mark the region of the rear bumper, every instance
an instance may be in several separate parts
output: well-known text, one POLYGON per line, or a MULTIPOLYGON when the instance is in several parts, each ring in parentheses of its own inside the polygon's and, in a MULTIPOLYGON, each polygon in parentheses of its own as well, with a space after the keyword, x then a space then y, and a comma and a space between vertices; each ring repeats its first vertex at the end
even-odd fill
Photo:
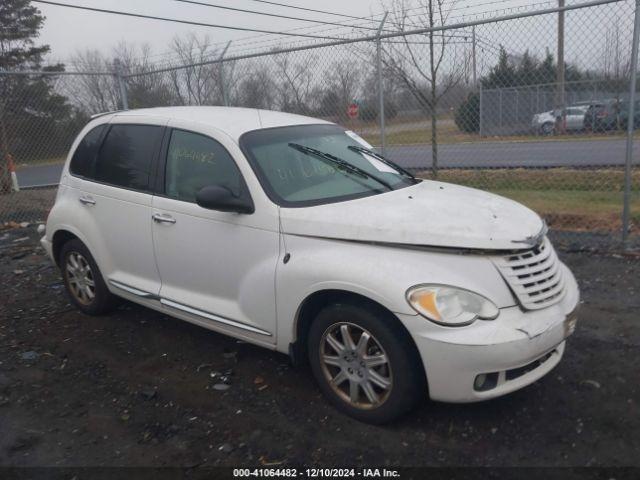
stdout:
POLYGON ((430 397, 434 400, 450 402, 475 402, 500 396, 519 389, 534 382, 552 370, 562 358, 565 348, 565 340, 572 332, 575 325, 576 309, 579 302, 579 292, 572 274, 563 266, 568 274, 567 290, 562 300, 553 306, 537 311, 522 311, 518 306, 502 309, 498 318, 492 321, 477 321, 467 327, 452 328, 442 327, 434 328, 432 323, 418 316, 399 316, 411 333, 421 356, 427 377, 430 397), (491 378, 486 389, 479 389, 473 385, 478 376, 483 374, 491 378))

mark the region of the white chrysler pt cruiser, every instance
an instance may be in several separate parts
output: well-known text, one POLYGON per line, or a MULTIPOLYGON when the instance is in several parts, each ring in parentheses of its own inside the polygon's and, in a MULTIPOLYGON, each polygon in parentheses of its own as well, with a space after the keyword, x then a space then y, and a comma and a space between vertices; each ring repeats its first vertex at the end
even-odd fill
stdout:
POLYGON ((519 203, 485 192, 441 182, 420 180, 382 156, 353 132, 323 120, 271 111, 216 107, 170 107, 111 113, 97 116, 84 128, 73 145, 62 174, 55 204, 49 215, 42 244, 60 268, 70 297, 80 310, 92 316, 110 311, 121 297, 184 320, 308 361, 322 391, 339 409, 363 421, 382 423, 407 411, 425 394, 438 401, 471 402, 496 397, 530 384, 549 372, 562 358, 566 339, 575 327, 579 293, 573 274, 559 261, 540 217, 519 203))

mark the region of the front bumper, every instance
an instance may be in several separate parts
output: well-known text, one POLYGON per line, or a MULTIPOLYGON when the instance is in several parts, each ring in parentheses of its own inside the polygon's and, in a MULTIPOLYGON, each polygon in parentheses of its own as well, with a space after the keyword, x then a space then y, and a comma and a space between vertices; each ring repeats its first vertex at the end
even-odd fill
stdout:
POLYGON ((566 337, 572 333, 575 322, 575 314, 579 301, 578 287, 571 272, 563 265, 566 272, 566 292, 560 302, 542 310, 524 311, 517 307, 503 308, 497 319, 490 321, 479 320, 466 327, 444 327, 436 325, 419 316, 398 315, 411 334, 421 355, 427 377, 430 397, 434 400, 450 402, 471 402, 489 399, 514 391, 532 383, 546 374, 558 364, 564 352, 566 337), (482 374, 490 374, 496 380, 494 385, 484 391, 474 388, 475 379, 482 374))

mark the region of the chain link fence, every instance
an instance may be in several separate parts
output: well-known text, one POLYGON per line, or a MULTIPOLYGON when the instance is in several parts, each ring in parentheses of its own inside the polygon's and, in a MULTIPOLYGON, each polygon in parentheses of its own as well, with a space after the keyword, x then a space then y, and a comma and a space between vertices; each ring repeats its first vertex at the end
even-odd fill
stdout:
POLYGON ((15 163, 20 191, 12 187, 9 162, 5 161, 0 170, 0 222, 43 222, 53 201, 61 167, 72 140, 92 114, 112 110, 177 105, 222 105, 279 110, 331 120, 353 130, 391 159, 422 176, 488 190, 524 203, 544 216, 557 240, 584 247, 615 248, 621 243, 623 228, 623 204, 628 203, 628 245, 640 245, 640 170, 637 150, 631 158, 631 168, 625 176, 627 126, 640 127, 640 111, 630 115, 631 72, 635 1, 629 0, 569 4, 564 10, 547 1, 508 15, 478 15, 470 20, 433 1, 433 16, 426 7, 410 14, 397 2, 379 26, 379 34, 362 39, 300 45, 278 50, 225 55, 216 50, 194 62, 192 57, 164 66, 126 64, 108 72, 0 72, 0 120, 3 157, 15 163), (558 52, 564 56, 564 64, 557 64, 558 52), (629 178, 629 192, 625 196, 625 178, 629 178), (444 18, 445 27, 433 18, 444 18))

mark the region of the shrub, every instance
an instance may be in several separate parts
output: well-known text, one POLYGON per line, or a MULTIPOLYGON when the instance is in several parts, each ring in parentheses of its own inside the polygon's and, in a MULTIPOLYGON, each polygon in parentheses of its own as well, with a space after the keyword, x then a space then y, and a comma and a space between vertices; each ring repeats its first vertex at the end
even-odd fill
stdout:
POLYGON ((475 93, 471 93, 458 107, 455 112, 454 119, 457 126, 461 131, 468 133, 478 133, 480 125, 480 101, 479 94, 475 93))

